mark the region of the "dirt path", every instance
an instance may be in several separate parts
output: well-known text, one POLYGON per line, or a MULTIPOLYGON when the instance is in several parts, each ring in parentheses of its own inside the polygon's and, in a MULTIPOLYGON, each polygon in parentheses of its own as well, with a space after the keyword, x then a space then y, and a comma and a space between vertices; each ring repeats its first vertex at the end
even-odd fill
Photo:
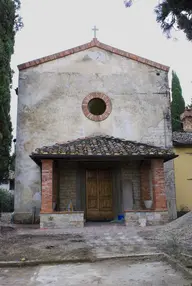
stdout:
POLYGON ((22 229, 4 233, 0 237, 0 247, 2 250, 0 253, 0 261, 20 261, 21 259, 30 260, 46 260, 50 261, 55 260, 79 260, 93 260, 97 258, 116 257, 125 255, 157 252, 157 248, 149 241, 146 240, 139 235, 140 228, 127 227, 112 225, 103 225, 105 226, 89 227, 82 229, 54 230, 22 229))

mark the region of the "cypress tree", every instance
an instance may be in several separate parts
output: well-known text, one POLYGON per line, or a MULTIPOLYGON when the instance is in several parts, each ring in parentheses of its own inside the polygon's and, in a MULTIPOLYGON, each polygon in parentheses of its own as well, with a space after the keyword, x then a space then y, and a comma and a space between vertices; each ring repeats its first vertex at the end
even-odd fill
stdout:
POLYGON ((15 33, 22 25, 21 20, 17 12, 20 7, 20 3, 19 0, 0 0, 0 182, 4 179, 6 179, 8 175, 10 160, 10 155, 12 136, 12 127, 10 113, 10 99, 11 101, 10 91, 12 80, 12 73, 10 62, 11 64, 11 57, 14 51, 14 43, 15 33))
POLYGON ((182 126, 180 118, 180 115, 184 112, 185 108, 185 103, 184 99, 182 95, 182 90, 179 79, 176 73, 173 70, 172 75, 172 100, 171 105, 172 123, 172 130, 175 131, 182 131, 182 126))

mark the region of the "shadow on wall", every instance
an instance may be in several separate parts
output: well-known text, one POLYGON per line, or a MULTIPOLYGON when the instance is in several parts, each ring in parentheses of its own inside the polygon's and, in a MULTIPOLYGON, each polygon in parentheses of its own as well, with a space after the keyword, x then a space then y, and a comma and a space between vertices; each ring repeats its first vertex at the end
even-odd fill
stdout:
POLYGON ((123 180, 122 184, 123 194, 123 211, 128 210, 128 209, 131 210, 133 209, 134 200, 133 189, 132 181, 130 180, 123 180))
POLYGON ((32 223, 39 223, 39 218, 41 206, 41 194, 40 192, 36 192, 33 197, 32 200, 32 223))
POLYGON ((180 205, 180 211, 177 211, 177 218, 178 218, 188 213, 189 211, 190 213, 190 209, 186 206, 182 205, 181 207, 180 205))

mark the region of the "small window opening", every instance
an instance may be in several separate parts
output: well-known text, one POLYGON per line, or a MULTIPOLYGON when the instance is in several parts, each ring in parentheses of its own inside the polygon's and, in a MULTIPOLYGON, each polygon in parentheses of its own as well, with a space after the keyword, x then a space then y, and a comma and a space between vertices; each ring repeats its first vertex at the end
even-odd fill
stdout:
POLYGON ((106 108, 106 103, 104 102, 105 101, 99 98, 93 98, 95 99, 90 100, 88 104, 88 108, 90 113, 94 115, 101 115, 105 112, 106 108))

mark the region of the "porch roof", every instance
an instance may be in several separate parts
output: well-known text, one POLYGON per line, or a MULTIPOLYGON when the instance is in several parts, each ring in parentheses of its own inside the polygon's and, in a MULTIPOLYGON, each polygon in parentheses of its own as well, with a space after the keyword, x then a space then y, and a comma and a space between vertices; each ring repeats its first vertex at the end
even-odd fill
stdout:
POLYGON ((64 143, 57 143, 51 146, 45 146, 41 148, 37 148, 31 155, 31 158, 36 161, 40 159, 51 158, 75 158, 73 159, 89 158, 91 159, 96 158, 101 160, 101 158, 119 158, 136 157, 153 158, 164 158, 165 161, 175 158, 176 156, 171 148, 163 148, 150 145, 113 137, 100 135, 101 136, 95 136, 77 139, 73 141, 69 141, 64 143))

